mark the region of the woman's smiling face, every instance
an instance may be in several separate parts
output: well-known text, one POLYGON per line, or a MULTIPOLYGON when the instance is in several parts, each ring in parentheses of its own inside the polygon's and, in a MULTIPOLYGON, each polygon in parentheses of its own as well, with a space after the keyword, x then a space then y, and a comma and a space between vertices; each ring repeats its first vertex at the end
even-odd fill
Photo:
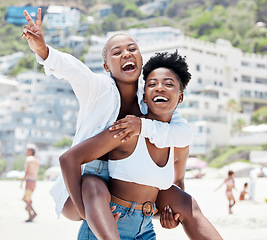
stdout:
POLYGON ((106 49, 106 61, 104 64, 106 71, 110 72, 116 81, 129 82, 129 83, 137 80, 141 73, 143 61, 142 63, 142 57, 138 46, 136 42, 130 37, 121 33, 110 38, 108 41, 106 49))
POLYGON ((172 71, 166 68, 157 68, 151 72, 148 76, 145 84, 145 88, 144 99, 148 106, 148 117, 154 119, 166 122, 170 122, 173 112, 179 103, 181 103, 183 99, 183 93, 180 89, 180 81, 178 76, 172 71))

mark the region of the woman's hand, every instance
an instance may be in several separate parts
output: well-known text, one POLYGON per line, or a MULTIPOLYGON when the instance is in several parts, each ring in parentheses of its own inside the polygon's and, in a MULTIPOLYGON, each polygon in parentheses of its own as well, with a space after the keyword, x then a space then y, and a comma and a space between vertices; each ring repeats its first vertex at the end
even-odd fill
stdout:
MULTIPOLYGON (((115 212, 117 213, 113 213, 113 216, 116 222, 116 224, 121 214, 120 212, 115 212)), ((111 210, 112 213, 116 208, 116 206, 113 206, 110 208, 111 210)))
POLYGON ((23 11, 24 15, 29 24, 29 25, 24 26, 22 37, 22 39, 27 39, 29 47, 31 48, 31 50, 38 54, 41 58, 45 60, 48 56, 48 48, 46 45, 43 34, 41 23, 41 8, 38 8, 37 12, 36 21, 36 25, 34 22, 27 11, 25 10, 23 11))
POLYGON ((168 206, 166 206, 162 212, 160 218, 160 222, 162 227, 168 229, 172 229, 178 226, 180 222, 179 220, 180 214, 178 213, 174 215, 170 207, 168 206))
POLYGON ((121 142, 122 141, 123 142, 130 138, 130 137, 139 135, 141 131, 141 119, 133 115, 127 115, 126 117, 115 122, 109 129, 111 131, 118 130, 122 130, 120 131, 114 135, 114 138, 122 138, 121 142))

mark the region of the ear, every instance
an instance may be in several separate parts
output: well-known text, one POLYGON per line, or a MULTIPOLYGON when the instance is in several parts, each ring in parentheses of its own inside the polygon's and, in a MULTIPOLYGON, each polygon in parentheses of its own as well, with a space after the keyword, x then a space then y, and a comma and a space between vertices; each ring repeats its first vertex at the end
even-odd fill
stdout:
POLYGON ((180 91, 179 97, 178 104, 183 102, 183 96, 184 96, 182 91, 181 93, 180 91))
POLYGON ((110 70, 107 64, 105 62, 103 65, 104 69, 108 72, 110 72, 110 70))

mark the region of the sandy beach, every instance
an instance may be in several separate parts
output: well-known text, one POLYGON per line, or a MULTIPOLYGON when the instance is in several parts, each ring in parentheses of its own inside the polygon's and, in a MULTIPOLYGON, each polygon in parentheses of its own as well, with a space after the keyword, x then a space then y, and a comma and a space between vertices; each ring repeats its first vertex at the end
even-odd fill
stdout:
MULTIPOLYGON (((33 206, 36 210, 38 215, 33 223, 27 223, 23 222, 28 218, 25 208, 25 204, 21 200, 23 193, 19 181, 0 181, 0 204, 1 208, 0 213, 0 239, 7 240, 64 240, 72 240, 77 239, 77 233, 81 222, 73 222, 62 217, 58 220, 54 210, 54 203, 48 192, 53 184, 53 182, 45 181, 39 181, 35 192, 33 196, 33 206)), ((224 191, 224 186, 217 191, 213 190, 219 186, 223 179, 207 179, 186 179, 186 188, 187 192, 194 196, 207 218, 212 222, 225 240, 267 240, 267 202, 264 201, 267 197, 267 178, 261 178, 257 179, 255 199, 255 202, 247 200, 241 202, 237 200, 237 203, 233 208, 233 215, 228 214, 227 202, 224 191)), ((175 239, 184 240, 188 239, 183 230, 182 226, 178 226, 176 229, 170 230, 162 229, 157 219, 153 221, 158 240, 173 240, 175 239)), ((235 178, 237 191, 233 191, 237 199, 244 183, 250 179, 247 178, 235 178)))

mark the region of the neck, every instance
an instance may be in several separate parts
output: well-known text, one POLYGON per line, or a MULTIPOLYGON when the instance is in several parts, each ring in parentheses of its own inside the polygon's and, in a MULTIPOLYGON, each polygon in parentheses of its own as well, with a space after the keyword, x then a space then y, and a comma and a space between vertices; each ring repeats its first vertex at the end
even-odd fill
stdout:
POLYGON ((149 111, 148 112, 146 116, 146 118, 153 120, 155 120, 163 122, 168 122, 168 124, 171 120, 173 113, 174 112, 167 114, 161 115, 155 114, 149 111))
POLYGON ((121 102, 122 106, 126 104, 127 105, 132 104, 135 100, 138 87, 138 82, 133 83, 129 83, 117 82, 117 86, 120 93, 121 98, 121 102))
POLYGON ((128 114, 140 116, 140 110, 138 104, 137 95, 136 95, 138 87, 138 82, 130 84, 127 83, 117 82, 117 86, 120 93, 121 101, 121 107, 119 117, 120 118, 124 117, 128 114))

